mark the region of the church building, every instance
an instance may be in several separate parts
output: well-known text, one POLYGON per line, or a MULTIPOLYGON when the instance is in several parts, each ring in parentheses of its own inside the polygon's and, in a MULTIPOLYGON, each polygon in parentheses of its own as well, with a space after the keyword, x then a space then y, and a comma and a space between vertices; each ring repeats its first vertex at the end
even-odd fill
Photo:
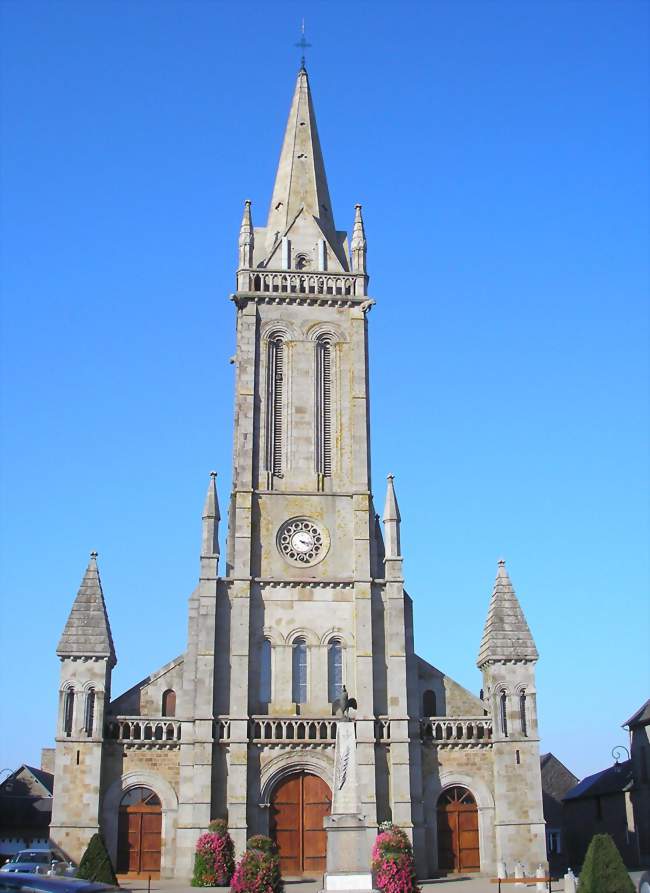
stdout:
POLYGON ((365 231, 361 205, 355 206, 351 240, 335 223, 307 73, 303 65, 298 73, 266 224, 254 227, 251 201, 245 201, 239 236, 234 306, 237 337, 233 469, 224 552, 215 472, 210 477, 203 511, 199 580, 190 597, 187 649, 121 695, 111 693, 111 674, 117 660, 95 554, 91 557, 57 649, 61 664, 51 840, 77 861, 93 833, 101 830, 118 872, 190 878, 196 841, 212 818, 225 817, 239 853, 252 833, 271 834, 279 844, 283 875, 317 877, 325 868, 326 836, 322 826, 332 801, 334 748, 340 714, 336 706, 344 684, 357 705, 351 713, 357 740, 359 798, 367 826, 368 856, 380 822, 391 820, 412 837, 419 876, 462 871, 494 875, 501 861, 511 873, 519 860, 529 874, 546 861, 535 687, 537 650, 503 561, 499 562, 477 660, 484 686, 478 697, 415 654, 412 601, 404 589, 399 511, 392 474, 387 479, 381 522, 371 488, 368 374, 368 315, 375 302, 369 297, 365 231))

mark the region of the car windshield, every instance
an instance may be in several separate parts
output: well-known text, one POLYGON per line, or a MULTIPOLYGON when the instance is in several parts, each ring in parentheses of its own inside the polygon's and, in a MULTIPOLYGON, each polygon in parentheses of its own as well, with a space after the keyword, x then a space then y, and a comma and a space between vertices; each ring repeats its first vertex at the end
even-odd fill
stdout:
POLYGON ((20 863, 33 863, 44 864, 51 861, 51 856, 49 852, 45 851, 25 851, 17 854, 13 861, 20 863))

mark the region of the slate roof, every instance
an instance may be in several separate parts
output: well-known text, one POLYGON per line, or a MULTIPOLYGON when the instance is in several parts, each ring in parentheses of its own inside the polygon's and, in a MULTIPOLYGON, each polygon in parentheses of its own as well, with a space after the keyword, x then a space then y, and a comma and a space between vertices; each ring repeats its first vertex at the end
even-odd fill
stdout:
POLYGON ((489 660, 538 660, 538 654, 533 638, 505 567, 505 561, 500 560, 480 647, 477 664, 479 668, 489 660))
POLYGON ((585 778, 565 794, 563 801, 574 800, 581 798, 594 797, 622 792, 631 789, 633 781, 632 764, 631 759, 620 763, 616 763, 608 768, 585 778))
POLYGON ((116 656, 96 560, 97 554, 93 552, 57 648, 57 653, 60 657, 77 656, 103 657, 108 658, 111 666, 116 664, 116 656))
POLYGON ((0 828, 5 834, 24 831, 48 835, 46 834, 51 818, 54 777, 51 773, 23 764, 0 784, 0 828), (46 795, 41 797, 29 790, 28 783, 20 778, 26 774, 33 776, 46 795))
POLYGON ((635 712, 622 726, 630 728, 634 727, 643 726, 650 724, 650 698, 635 712))

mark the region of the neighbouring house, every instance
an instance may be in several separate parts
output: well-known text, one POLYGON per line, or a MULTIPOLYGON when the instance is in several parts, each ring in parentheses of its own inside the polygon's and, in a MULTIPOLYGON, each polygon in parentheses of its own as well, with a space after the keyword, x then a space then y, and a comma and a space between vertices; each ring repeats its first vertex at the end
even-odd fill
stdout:
POLYGON ((568 865, 564 827, 563 800, 567 793, 579 783, 579 779, 552 753, 547 753, 542 755, 540 759, 544 818, 546 825, 546 834, 547 856, 550 870, 553 875, 564 873, 568 865))
POLYGON ((637 838, 640 863, 644 866, 650 864, 650 704, 650 698, 622 725, 629 730, 633 782, 631 792, 631 800, 637 838))
POLYGON ((0 862, 4 862, 12 855, 22 849, 47 846, 49 839, 49 828, 52 810, 54 777, 53 773, 24 764, 5 778, 0 785, 0 862))

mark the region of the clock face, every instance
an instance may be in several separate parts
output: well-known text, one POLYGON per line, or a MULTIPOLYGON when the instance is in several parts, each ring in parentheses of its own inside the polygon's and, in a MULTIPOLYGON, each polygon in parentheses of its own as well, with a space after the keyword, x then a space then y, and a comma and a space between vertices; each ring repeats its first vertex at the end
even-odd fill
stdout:
POLYGON ((318 523, 308 518, 296 518, 288 520, 281 526, 277 536, 277 545, 280 552, 289 563, 298 566, 308 566, 316 564, 324 558, 329 548, 330 542, 329 534, 326 528, 318 523))

